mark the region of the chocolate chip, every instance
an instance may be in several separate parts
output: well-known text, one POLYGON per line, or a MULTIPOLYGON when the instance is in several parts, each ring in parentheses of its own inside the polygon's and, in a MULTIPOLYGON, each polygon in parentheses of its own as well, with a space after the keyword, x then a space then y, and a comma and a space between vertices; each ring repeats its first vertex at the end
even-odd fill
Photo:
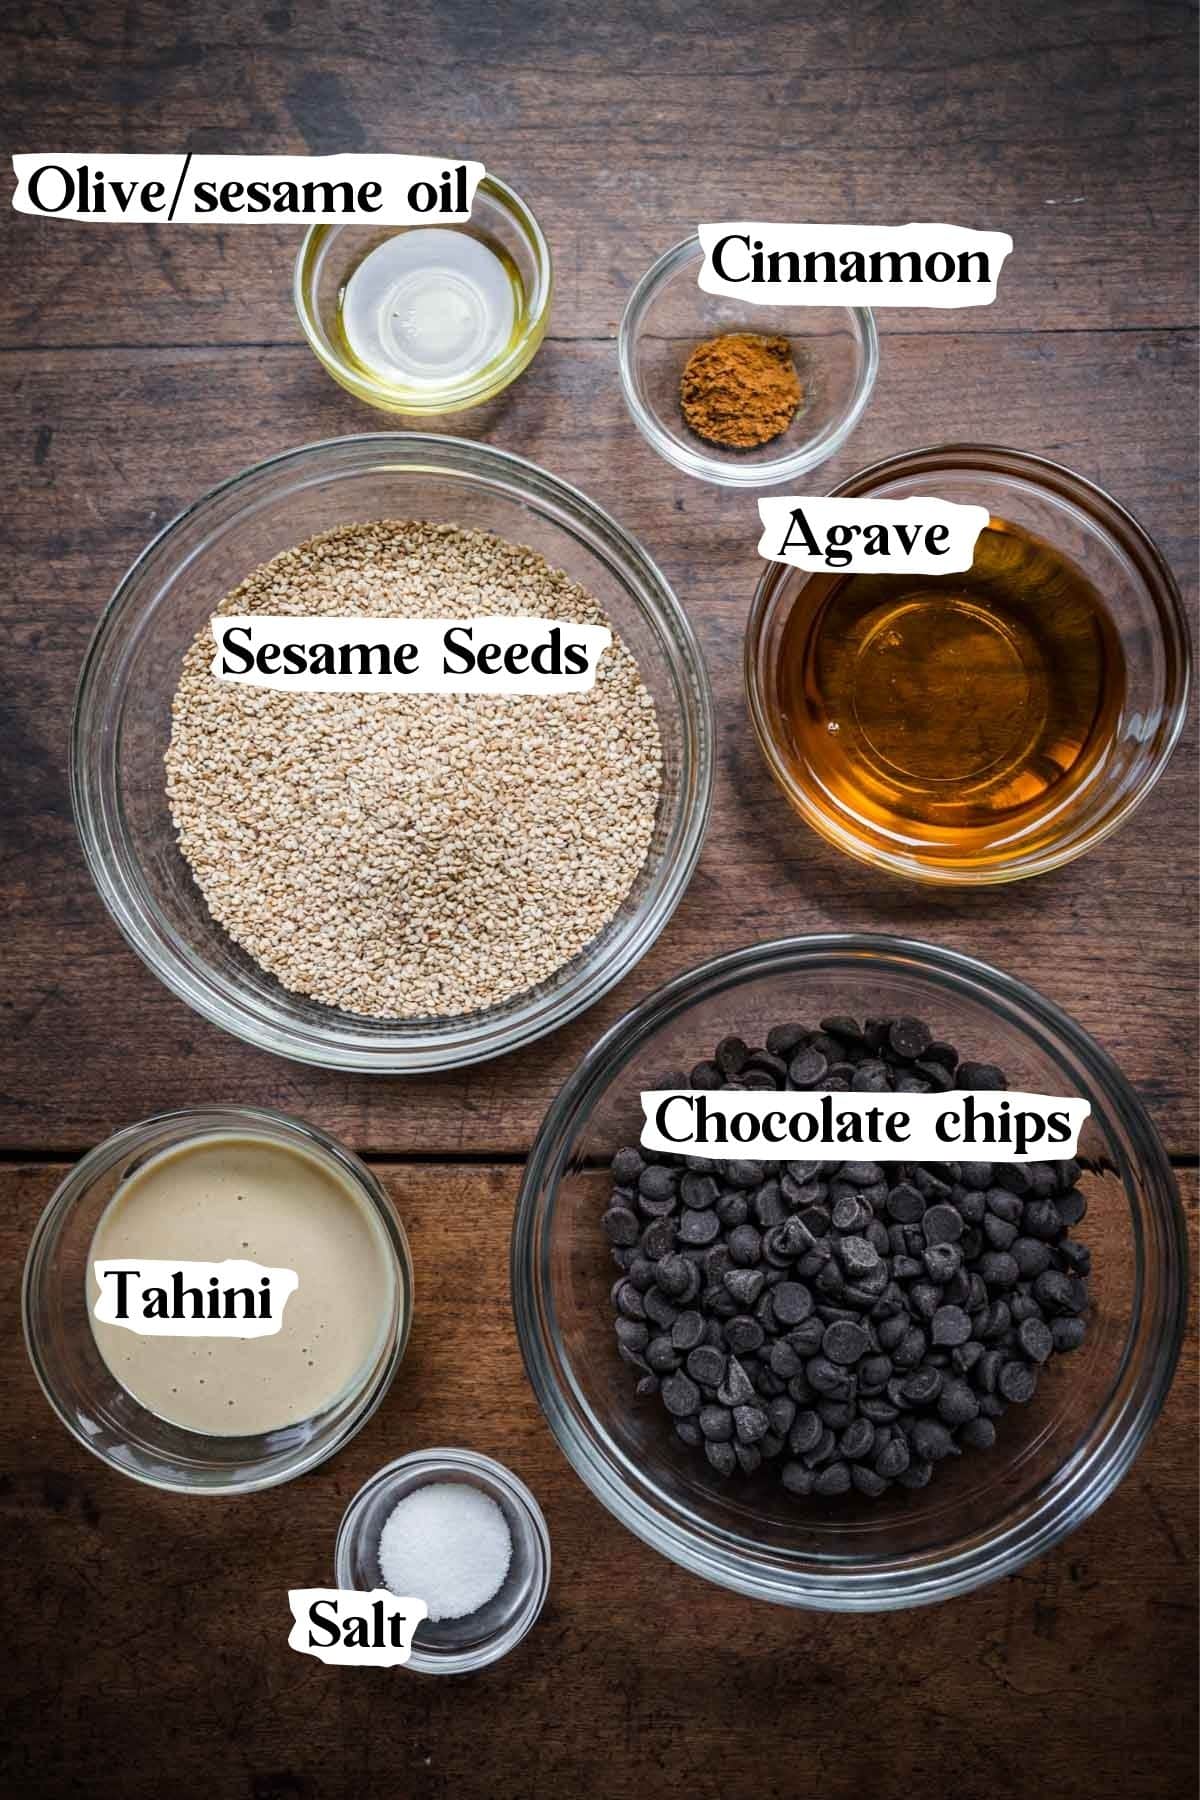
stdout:
POLYGON ((848 1276, 856 1281, 879 1270, 881 1259, 873 1243, 866 1237, 852 1236, 840 1240, 837 1246, 837 1255, 848 1276))
POLYGON ((869 1420, 859 1416, 848 1424, 842 1432, 839 1439, 838 1448, 841 1456, 850 1462, 859 1461, 870 1456, 874 1446, 876 1434, 875 1428, 869 1420))
POLYGON ((1026 1363, 1014 1361, 1005 1362, 1000 1371, 997 1384, 1000 1395, 1009 1402, 1020 1404, 1028 1402, 1036 1391, 1037 1377, 1033 1368, 1026 1363))
POLYGON ((660 1335, 653 1338, 645 1348, 645 1358, 651 1369, 659 1375, 668 1375, 678 1368, 680 1356, 669 1336, 660 1335))
POLYGON ((972 1327, 970 1318, 960 1306, 948 1305, 939 1308, 933 1316, 931 1331, 933 1343, 938 1346, 951 1347, 963 1344, 971 1337, 972 1327))
POLYGON ((688 1375, 703 1386, 717 1388, 724 1379, 728 1360, 727 1356, 719 1350, 703 1343, 688 1354, 686 1366, 688 1375))
POLYGON ((942 1285, 948 1282, 962 1269, 962 1254, 956 1243, 941 1241, 930 1244, 924 1253, 923 1264, 932 1281, 942 1285))
POLYGON ((1064 1226, 1072 1227, 1081 1222, 1086 1215, 1087 1205, 1085 1197, 1076 1189, 1072 1189, 1056 1197, 1054 1203, 1064 1226))
POLYGON ((720 1223, 715 1211, 686 1209, 681 1215, 678 1227, 679 1239, 688 1245, 700 1247, 713 1243, 720 1233, 720 1223))
POLYGON ((706 1323, 703 1314, 695 1310, 689 1310, 679 1313, 671 1328, 670 1335, 673 1346, 678 1350, 685 1353, 696 1347, 704 1337, 706 1323))
POLYGON ((999 1091, 1007 1088, 1007 1081, 1002 1071, 994 1065, 984 1063, 962 1062, 957 1067, 956 1084, 959 1088, 972 1091, 999 1091))
POLYGON ((766 1048, 770 1054, 784 1058, 791 1056, 798 1047, 807 1042, 812 1034, 804 1025, 796 1023, 784 1023, 769 1029, 766 1038, 766 1048))
POLYGON ((887 1091, 889 1086, 888 1070, 883 1063, 876 1061, 862 1063, 856 1070, 851 1082, 852 1091, 877 1093, 887 1091))
POLYGON ((798 1497, 806 1497, 812 1494, 815 1483, 814 1474, 800 1462, 790 1461, 783 1466, 781 1480, 788 1492, 798 1497))
POLYGON ((852 1463, 850 1469, 851 1481, 854 1488, 866 1498, 877 1499, 886 1491, 888 1483, 871 1468, 862 1463, 852 1463))
POLYGON ((923 1406, 929 1405, 936 1401, 943 1388, 943 1377, 940 1370, 926 1365, 904 1378, 899 1385, 900 1394, 907 1404, 923 1406))
POLYGON ((993 1421, 979 1415, 962 1426, 959 1432, 959 1442, 975 1449, 991 1449, 996 1441, 996 1429, 993 1421))
POLYGON ((837 1461, 818 1471, 814 1485, 814 1491, 824 1497, 838 1496, 848 1492, 851 1484, 849 1469, 845 1462, 837 1461))
POLYGON ((669 1331, 678 1315, 677 1310, 659 1289, 652 1289, 645 1294, 644 1309, 647 1317, 663 1331, 669 1331))
POLYGON ((702 1407, 698 1415, 698 1423, 701 1434, 709 1441, 724 1442, 731 1440, 734 1434, 734 1424, 732 1411, 726 1406, 710 1403, 702 1407))
POLYGON ((762 1259, 762 1234, 756 1227, 748 1223, 741 1223, 731 1231, 727 1240, 730 1256, 736 1265, 749 1268, 754 1266, 762 1259))
POLYGON ((828 1066, 827 1058, 818 1050, 812 1048, 800 1051, 789 1064, 788 1077, 793 1088, 799 1090, 810 1089, 825 1076, 828 1066))
POLYGON ((704 1444, 704 1453, 711 1467, 719 1474, 725 1477, 731 1476, 738 1466, 733 1446, 727 1442, 706 1440, 704 1444))
POLYGON ((610 1166, 615 1181, 618 1185, 627 1186, 635 1185, 645 1165, 644 1159, 636 1147, 623 1147, 615 1153, 610 1166))
POLYGON ((724 1378, 717 1390, 717 1400, 730 1408, 751 1402, 755 1395, 755 1388, 746 1370, 736 1355, 730 1355, 724 1378))
POLYGON ((933 1034, 924 1022, 910 1018, 901 1018, 892 1022, 887 1036, 891 1048, 899 1056, 907 1060, 914 1060, 923 1054, 933 1042, 933 1034))
POLYGON ((977 1418, 980 1410, 978 1399, 966 1381, 957 1376, 943 1382, 942 1389, 937 1401, 938 1415, 947 1426, 957 1428, 977 1418))
POLYGON ((915 1425, 912 1434, 912 1446, 920 1460, 932 1463, 961 1454, 949 1429, 939 1420, 920 1418, 915 1425))
POLYGON ((697 1413, 700 1403, 700 1391, 694 1382, 683 1372, 675 1372, 662 1385, 662 1398, 667 1410, 677 1417, 684 1417, 697 1413))
POLYGON ((670 1218, 653 1221, 642 1233, 640 1243, 641 1251, 647 1259, 657 1262, 672 1252, 676 1245, 676 1227, 670 1218))
POLYGON ((1071 1278, 1056 1269, 1049 1269, 1037 1277, 1033 1284, 1033 1293, 1040 1305, 1047 1311, 1053 1313, 1072 1313, 1078 1310, 1073 1303, 1074 1297, 1071 1278))
POLYGON ((1050 1323, 1055 1352, 1065 1353, 1075 1349, 1083 1342, 1086 1328, 1082 1319, 1075 1317, 1056 1317, 1050 1323))
POLYGON ((697 1210, 714 1209, 721 1196, 721 1187, 713 1176, 688 1173, 683 1176, 679 1186, 679 1197, 685 1207, 697 1210))
POLYGON ((765 1332, 761 1323, 755 1318, 743 1314, 730 1319, 725 1328, 725 1338, 731 1350, 738 1355, 749 1354, 759 1349, 765 1341, 765 1332))
POLYGON ((961 1213, 952 1205, 940 1203, 930 1206, 924 1213, 921 1223, 926 1244, 954 1243, 963 1235, 964 1223, 961 1213))
POLYGON ((734 1427, 739 1441, 748 1444, 755 1443, 766 1435, 770 1427, 770 1422, 767 1412, 759 1406, 747 1403, 733 1408, 734 1427))
POLYGON ((852 1365, 865 1356, 871 1347, 868 1334, 862 1327, 848 1321, 841 1320, 829 1325, 823 1335, 822 1348, 825 1357, 831 1363, 839 1365, 852 1365))
POLYGON ((775 1319, 782 1325, 790 1327, 800 1325, 811 1315, 813 1308, 812 1296, 808 1288, 800 1282, 783 1281, 772 1289, 775 1319))
POLYGON ((723 1278, 725 1287, 741 1307, 750 1308, 755 1304, 763 1290, 765 1279, 763 1271, 759 1269, 735 1268, 728 1271, 723 1278))
POLYGON ((641 1294, 628 1279, 617 1283, 616 1303, 618 1309, 627 1319, 644 1320, 646 1316, 644 1301, 641 1294))
POLYGON ((645 1323, 635 1321, 620 1316, 615 1323, 616 1335, 620 1344, 628 1350, 638 1352, 644 1351, 650 1340, 650 1333, 645 1323))
POLYGON ((1032 1316, 1023 1320, 1018 1329, 1018 1339, 1022 1350, 1034 1363, 1042 1364, 1048 1359, 1054 1348, 1054 1337, 1051 1329, 1040 1316, 1032 1316))
POLYGON ((910 1462, 910 1454, 908 1446, 903 1437, 896 1436, 880 1449, 875 1456, 873 1466, 877 1474, 886 1479, 891 1480, 898 1478, 908 1469, 910 1462))
MULTIPOLYGON (((666 1201, 675 1204, 678 1183, 675 1171, 660 1164, 651 1163, 643 1169, 638 1180, 638 1193, 651 1201, 666 1201)), ((694 1177, 685 1177, 685 1181, 691 1179, 699 1179, 694 1177)))
POLYGON ((613 1206, 604 1214, 601 1222, 610 1243, 624 1247, 632 1246, 638 1242, 641 1227, 635 1213, 627 1207, 613 1206))
POLYGON ((977 1267, 980 1274, 989 1287, 1010 1288, 1020 1279, 1020 1270, 1016 1259, 1009 1252, 990 1252, 980 1258, 977 1267))
POLYGON ((915 1186, 906 1182, 900 1182, 890 1189, 886 1205, 890 1218, 901 1224, 914 1224, 921 1220, 926 1210, 926 1202, 924 1197, 915 1186))

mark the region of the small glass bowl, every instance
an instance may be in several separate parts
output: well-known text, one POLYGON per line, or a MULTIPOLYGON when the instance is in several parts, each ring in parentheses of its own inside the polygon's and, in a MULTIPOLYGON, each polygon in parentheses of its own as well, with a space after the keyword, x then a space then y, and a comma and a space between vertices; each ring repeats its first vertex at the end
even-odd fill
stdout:
POLYGON ((704 256, 696 234, 668 250, 640 279, 627 304, 618 336, 619 371, 626 404, 640 432, 661 456, 688 475, 720 485, 759 490, 802 476, 831 457, 851 433, 867 405, 878 370, 879 346, 872 313, 866 308, 814 306, 762 306, 701 291, 697 279, 704 256), (767 444, 749 450, 725 449, 698 436, 684 422, 679 399, 680 378, 691 350, 702 341, 729 331, 781 336, 790 341, 804 397, 787 431, 767 444))
POLYGON ((368 1421, 389 1388, 407 1345, 413 1302, 412 1264, 405 1231, 385 1191, 364 1164, 335 1140, 303 1121, 260 1108, 213 1106, 182 1109, 129 1126, 90 1151, 62 1182, 36 1226, 26 1261, 22 1294, 23 1323, 29 1358, 49 1403, 67 1429, 106 1464, 131 1478, 165 1490, 229 1495, 259 1490, 300 1476, 337 1452, 368 1421), (352 1183, 376 1222, 393 1277, 391 1311, 380 1319, 375 1351, 354 1382, 314 1417, 271 1432, 226 1437, 194 1432, 168 1422, 141 1405, 114 1377, 97 1347, 90 1321, 87 1278, 92 1241, 101 1217, 119 1184, 153 1155, 210 1134, 240 1131, 273 1138, 332 1165, 340 1179, 352 1183))
POLYGON ((1022 983, 970 957, 899 938, 842 934, 778 940, 722 956, 668 983, 617 1024, 588 1053, 550 1108, 528 1160, 514 1226, 510 1267, 514 1314, 528 1376, 563 1452, 594 1495, 633 1533, 690 1572, 758 1599, 841 1613, 893 1609, 943 1600, 1013 1572, 1088 1519, 1126 1474, 1162 1408, 1179 1355, 1189 1296, 1186 1228, 1171 1165, 1139 1100, 1110 1058, 1059 1008, 1022 983), (730 1032, 760 1045, 771 1024, 831 1015, 921 1017, 968 1058, 998 1063, 1016 1090, 1083 1097, 1092 1107, 1079 1139, 1089 1211, 1075 1236, 1093 1249, 1089 1330, 1081 1348, 1052 1362, 1030 1404, 1011 1407, 998 1423, 996 1446, 941 1465, 924 1492, 893 1487, 879 1501, 798 1499, 783 1490, 777 1465, 726 1482, 675 1437, 659 1399, 635 1397, 632 1370, 617 1356, 610 1292, 614 1271, 600 1221, 612 1190, 609 1160, 617 1148, 640 1141, 642 1090, 668 1086, 730 1032))
POLYGON ((712 698, 703 657, 687 614, 646 552, 606 512, 573 488, 514 454, 447 436, 396 432, 337 439, 290 451, 244 471, 212 490, 166 527, 131 567, 99 621, 81 673, 72 730, 71 796, 85 857, 101 897, 133 948, 165 985, 207 1019, 261 1048, 318 1066, 391 1074, 454 1067, 506 1053, 572 1020, 626 975, 659 936, 687 887, 707 828, 713 779, 714 735, 712 698), (342 1011, 286 990, 214 922, 178 844, 166 797, 163 758, 170 738, 172 701, 185 652, 224 596, 256 566, 312 535, 347 523, 387 518, 422 519, 485 530, 538 551, 591 592, 629 648, 655 701, 663 747, 662 793, 647 859, 621 908, 591 944, 539 986, 489 1009, 452 1017, 379 1019, 342 1011))
POLYGON ((477 186, 470 223, 440 227, 491 238, 511 257, 521 281, 524 303, 512 341, 505 352, 482 368, 431 389, 407 388, 381 380, 345 353, 332 333, 339 292, 353 270, 368 253, 389 238, 413 227, 359 224, 311 226, 297 254, 293 282, 294 303, 308 343, 329 374, 355 397, 381 410, 409 416, 430 416, 460 411, 494 398, 526 368, 542 342, 548 325, 553 286, 550 250, 535 217, 513 189, 489 174, 477 186))
POLYGON ((523 1639, 538 1617, 548 1592, 551 1559, 549 1535, 543 1515, 529 1488, 499 1463, 475 1452, 452 1448, 434 1448, 405 1455, 381 1469, 355 1494, 341 1521, 335 1546, 335 1581, 340 1589, 368 1591, 385 1585, 379 1562, 379 1543, 384 1524, 397 1503, 410 1493, 433 1482, 463 1483, 486 1493, 502 1509, 512 1537, 512 1561, 498 1594, 475 1613, 456 1620, 422 1621, 414 1633, 411 1659, 403 1666, 427 1674, 469 1673, 501 1659, 523 1639))
POLYGON ((781 703, 780 682, 785 634, 794 611, 807 605, 812 576, 786 564, 768 563, 759 580, 744 636, 744 672, 751 720, 769 770, 794 809, 833 846, 881 870, 926 882, 968 885, 996 883, 1031 877, 1067 863, 1107 837, 1142 803, 1162 773, 1186 720, 1191 657, 1187 620, 1177 585, 1162 555, 1139 523, 1098 486, 1039 455, 996 447, 954 444, 904 453, 869 466, 834 489, 835 495, 895 499, 932 495, 952 503, 985 505, 991 516, 1025 528, 1060 552, 1092 583, 1104 603, 1119 641, 1124 663, 1124 694, 1110 742, 1090 779, 1056 809, 1041 808, 998 824, 992 844, 972 847, 969 857, 887 833, 865 813, 840 804, 815 772, 807 775, 781 703))

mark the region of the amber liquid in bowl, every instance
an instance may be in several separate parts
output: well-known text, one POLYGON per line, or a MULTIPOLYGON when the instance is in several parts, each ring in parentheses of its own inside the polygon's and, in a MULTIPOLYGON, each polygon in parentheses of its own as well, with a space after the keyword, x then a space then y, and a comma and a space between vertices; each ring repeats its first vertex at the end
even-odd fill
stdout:
POLYGON ((1024 852, 1055 835, 1065 805, 1101 774, 1118 725, 1125 689, 1124 660, 1116 630, 1094 585, 1055 549, 1018 527, 993 517, 979 537, 971 570, 943 576, 833 574, 809 577, 782 637, 776 692, 785 730, 783 746, 794 777, 822 812, 895 847, 961 864, 986 860, 1017 836, 1024 852))

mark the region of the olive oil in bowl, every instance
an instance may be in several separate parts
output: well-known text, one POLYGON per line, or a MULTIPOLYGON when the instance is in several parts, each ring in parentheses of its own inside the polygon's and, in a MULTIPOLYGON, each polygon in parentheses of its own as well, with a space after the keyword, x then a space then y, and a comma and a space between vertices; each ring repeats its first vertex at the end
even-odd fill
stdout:
POLYGON ((397 231, 368 249, 340 284, 331 335, 339 352, 353 366, 392 392, 398 404, 409 396, 423 408, 432 400, 473 380, 508 355, 526 327, 527 298, 517 264, 498 241, 464 227, 418 227, 397 231))

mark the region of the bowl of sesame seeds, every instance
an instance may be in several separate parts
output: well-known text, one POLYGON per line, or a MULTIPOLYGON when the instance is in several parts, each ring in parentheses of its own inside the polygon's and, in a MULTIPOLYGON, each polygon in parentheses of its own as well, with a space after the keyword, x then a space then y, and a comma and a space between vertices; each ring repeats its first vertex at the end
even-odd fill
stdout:
POLYGON ((154 538, 121 583, 99 622, 80 677, 72 735, 72 798, 85 857, 103 900, 133 948, 171 990, 211 1021, 266 1050, 320 1066, 391 1073, 457 1066, 507 1052, 574 1018, 632 969, 665 925, 692 875, 707 824, 713 773, 712 701, 702 656, 684 610, 650 557, 601 508, 555 477, 511 453, 438 435, 383 432, 306 446, 254 466, 211 491, 154 538), (613 639, 587 692, 563 696, 286 692, 213 678, 211 621, 218 613, 444 619, 518 615, 609 626, 613 639))

